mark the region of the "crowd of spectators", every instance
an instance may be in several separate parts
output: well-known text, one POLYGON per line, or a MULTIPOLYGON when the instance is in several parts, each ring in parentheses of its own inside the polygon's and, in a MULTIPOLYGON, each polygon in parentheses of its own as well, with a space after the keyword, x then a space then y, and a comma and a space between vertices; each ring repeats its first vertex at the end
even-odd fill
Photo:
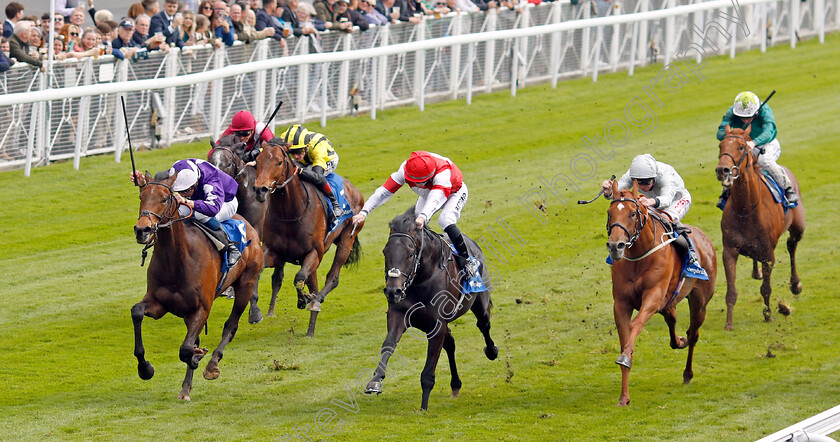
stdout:
POLYGON ((475 12, 498 8, 518 9, 520 3, 539 3, 547 0, 313 0, 241 0, 143 0, 130 6, 126 16, 118 19, 108 10, 95 8, 93 0, 55 0, 55 14, 30 15, 21 3, 13 1, 6 5, 2 39, 0 43, 0 73, 16 63, 24 63, 43 70, 43 62, 49 58, 50 25, 55 31, 52 52, 54 60, 78 59, 109 54, 119 59, 146 57, 150 51, 167 51, 176 47, 187 52, 195 45, 232 46, 236 40, 248 43, 267 38, 276 39, 284 49, 288 37, 316 36, 323 31, 350 32, 367 30, 371 27, 400 22, 419 23, 423 16, 439 16, 454 12, 475 12))

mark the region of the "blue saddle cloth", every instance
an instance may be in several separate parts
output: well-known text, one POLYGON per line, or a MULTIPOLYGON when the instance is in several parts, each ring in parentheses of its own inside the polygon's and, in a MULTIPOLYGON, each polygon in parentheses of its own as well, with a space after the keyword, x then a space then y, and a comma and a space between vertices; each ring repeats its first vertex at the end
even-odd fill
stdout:
MULTIPOLYGON (((244 248, 251 244, 251 240, 244 241, 247 237, 245 226, 245 222, 241 220, 230 219, 220 223, 230 241, 235 243, 240 252, 244 252, 244 248)), ((228 271, 227 260, 227 251, 225 251, 221 266, 222 273, 226 273, 228 271)))
POLYGON ((345 195, 343 179, 340 175, 333 173, 325 176, 342 210, 342 215, 337 218, 334 217, 331 204, 325 195, 320 191, 316 192, 321 201, 322 207, 324 209, 329 229, 327 233, 329 235, 345 220, 352 217, 354 213, 345 195))
MULTIPOLYGON (((480 275, 481 266, 484 264, 480 263, 478 270, 479 270, 479 274, 474 277, 468 279, 466 278, 462 279, 461 284, 461 289, 463 294, 478 293, 488 291, 480 275)), ((454 255, 459 255, 457 251, 452 244, 447 243, 451 250, 454 255)))
POLYGON ((782 204, 784 212, 785 214, 789 208, 793 208, 797 206, 798 202, 791 203, 786 200, 784 191, 766 170, 762 170, 761 178, 767 186, 771 192, 775 201, 782 204))

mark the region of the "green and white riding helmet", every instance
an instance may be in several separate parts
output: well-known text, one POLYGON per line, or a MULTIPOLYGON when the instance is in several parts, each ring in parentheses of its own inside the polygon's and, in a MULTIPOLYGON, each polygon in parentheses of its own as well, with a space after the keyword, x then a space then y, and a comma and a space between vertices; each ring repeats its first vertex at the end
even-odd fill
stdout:
POLYGON ((743 91, 736 96, 733 107, 733 113, 737 116, 747 118, 754 116, 761 104, 758 96, 754 93, 750 91, 743 91))

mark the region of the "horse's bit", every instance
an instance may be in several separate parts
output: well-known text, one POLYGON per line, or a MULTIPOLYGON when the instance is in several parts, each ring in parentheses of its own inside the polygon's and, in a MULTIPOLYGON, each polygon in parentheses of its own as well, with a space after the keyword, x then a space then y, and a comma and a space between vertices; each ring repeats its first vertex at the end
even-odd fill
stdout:
POLYGON ((743 140, 745 144, 745 150, 742 154, 740 159, 736 161, 732 155, 727 152, 722 153, 719 155, 719 159, 725 156, 729 156, 732 160, 734 165, 729 174, 733 181, 739 178, 741 173, 741 167, 743 163, 749 154, 749 146, 747 143, 747 139, 741 136, 737 135, 726 135, 723 139, 730 138, 735 138, 743 140), (739 173, 736 175, 732 175, 736 171, 739 173))
POLYGON ((407 274, 401 270, 395 267, 390 269, 386 272, 386 278, 396 278, 400 276, 405 276, 406 278, 401 289, 402 298, 404 299, 407 288, 412 284, 418 269, 425 243, 425 234, 421 234, 421 244, 418 252, 416 241, 411 235, 399 232, 396 233, 392 233, 389 237, 389 241, 391 237, 406 237, 410 239, 414 246, 416 252, 413 261, 411 273, 407 274))
MULTIPOLYGON (((619 223, 607 224, 607 235, 609 236, 613 227, 619 227, 626 233, 629 238, 626 243, 628 249, 631 248, 638 239, 642 230, 646 223, 647 217, 642 217, 638 202, 634 198, 621 198, 612 200, 611 205, 618 202, 630 202, 635 204, 636 220, 636 226, 635 233, 631 235, 629 231, 626 227, 619 223)), ((609 216, 607 222, 609 223, 609 216)))

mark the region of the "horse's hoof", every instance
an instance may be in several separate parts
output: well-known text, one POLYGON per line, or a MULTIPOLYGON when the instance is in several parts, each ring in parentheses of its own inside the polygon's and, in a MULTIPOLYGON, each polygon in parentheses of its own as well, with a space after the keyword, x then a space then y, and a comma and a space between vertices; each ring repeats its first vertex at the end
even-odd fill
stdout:
POLYGON ((625 402, 625 400, 620 400, 617 405, 617 406, 622 407, 628 406, 630 402, 630 401, 628 398, 625 402))
POLYGON ((763 311, 763 315, 766 323, 767 322, 772 322, 772 318, 770 308, 765 306, 764 310, 763 311))
POLYGON ((803 288, 801 282, 797 282, 795 285, 791 283, 791 290, 792 294, 797 295, 801 293, 803 288))
POLYGON ((208 368, 206 368, 203 375, 205 379, 209 380, 213 380, 217 379, 220 375, 220 370, 217 368, 212 370, 208 368))
POLYGON ((138 364, 138 373, 139 377, 143 380, 147 380, 151 379, 154 375, 155 370, 153 366, 149 362, 145 362, 142 364, 138 364))
POLYGON ((251 313, 249 316, 249 323, 254 324, 256 324, 260 322, 264 319, 263 314, 259 310, 255 312, 257 313, 251 313))
POLYGON ((369 395, 370 394, 377 394, 377 395, 382 393, 382 382, 380 381, 370 381, 367 385, 367 386, 364 393, 369 395))
POLYGON ((321 310, 321 303, 314 299, 308 304, 307 310, 316 312, 320 312, 321 310))
POLYGON ((455 390, 453 389, 450 397, 455 398, 459 397, 459 390, 455 390))
POLYGON ((631 368, 632 364, 632 359, 628 356, 622 354, 616 359, 616 364, 620 365, 629 369, 631 368))
POLYGON ((684 372, 684 384, 687 385, 689 384, 693 377, 693 372, 684 372))
POLYGON ((497 358, 498 354, 498 347, 494 345, 495 346, 489 347, 485 346, 484 348, 484 352, 486 356, 489 360, 494 360, 497 358))
POLYGON ((189 394, 187 394, 181 393, 180 395, 179 393, 178 399, 186 401, 191 401, 189 394))
POLYGON ((724 328, 728 331, 733 331, 734 329, 733 325, 731 324, 726 324, 724 328))
POLYGON ((308 301, 304 298, 300 296, 298 296, 297 303, 297 308, 302 310, 306 308, 307 302, 308 301))

